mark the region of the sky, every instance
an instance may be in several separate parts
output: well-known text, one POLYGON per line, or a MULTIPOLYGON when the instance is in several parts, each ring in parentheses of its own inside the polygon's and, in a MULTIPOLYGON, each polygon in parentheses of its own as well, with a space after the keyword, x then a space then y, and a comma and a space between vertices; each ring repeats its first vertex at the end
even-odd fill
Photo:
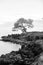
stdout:
MULTIPOLYGON (((34 28, 32 29, 28 29, 31 30, 40 30, 41 31, 42 30, 43 32, 43 0, 0 0, 0 30, 4 32, 0 32, 0 34, 6 32, 7 34, 7 32, 10 28, 10 32, 12 30, 12 26, 14 26, 14 24, 19 18, 23 18, 28 19, 30 18, 34 20, 34 24, 33 22, 34 26, 34 28), (4 28, 5 31, 3 31, 4 28)), ((8 31, 8 33, 9 33, 9 32, 8 31)))
POLYGON ((43 18, 43 0, 0 0, 0 24, 4 23, 5 22, 15 22, 17 19, 22 17, 28 19, 28 18, 37 19, 43 18))

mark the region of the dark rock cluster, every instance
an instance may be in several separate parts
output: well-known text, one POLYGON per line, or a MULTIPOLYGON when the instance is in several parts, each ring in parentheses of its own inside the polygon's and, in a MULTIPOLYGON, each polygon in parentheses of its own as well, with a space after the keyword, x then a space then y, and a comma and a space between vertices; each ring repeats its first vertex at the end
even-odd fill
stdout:
POLYGON ((32 42, 31 44, 24 45, 21 47, 22 48, 18 50, 20 51, 12 51, 12 52, 5 55, 1 55, 0 60, 0 65, 32 65, 38 58, 43 51, 43 49, 42 49, 40 44, 37 44, 32 42))

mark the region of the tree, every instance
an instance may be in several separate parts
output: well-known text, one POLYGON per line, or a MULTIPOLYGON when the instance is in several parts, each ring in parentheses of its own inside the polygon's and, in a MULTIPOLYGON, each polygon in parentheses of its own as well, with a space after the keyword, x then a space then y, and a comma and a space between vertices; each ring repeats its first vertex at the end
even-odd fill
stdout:
POLYGON ((14 23, 13 31, 15 31, 19 29, 23 32, 21 33, 26 33, 28 31, 26 31, 28 26, 28 28, 30 28, 34 27, 33 26, 32 22, 34 21, 31 19, 25 20, 27 19, 21 18, 17 21, 16 21, 15 25, 14 23))

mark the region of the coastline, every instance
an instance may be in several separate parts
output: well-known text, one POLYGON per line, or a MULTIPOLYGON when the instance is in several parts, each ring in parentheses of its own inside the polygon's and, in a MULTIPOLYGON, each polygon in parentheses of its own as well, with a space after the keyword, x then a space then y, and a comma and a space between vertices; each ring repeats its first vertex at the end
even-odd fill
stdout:
POLYGON ((43 52, 43 47, 42 47, 42 44, 43 44, 43 32, 29 32, 30 33, 20 34, 18 35, 18 34, 12 34, 11 35, 10 34, 8 36, 3 36, 1 37, 0 41, 4 41, 4 42, 10 42, 14 44, 16 43, 16 44, 20 44, 21 45, 21 49, 18 50, 18 51, 13 51, 9 53, 4 55, 4 54, 0 56, 0 64, 2 64, 3 65, 5 63, 5 64, 12 64, 12 65, 16 65, 18 61, 18 65, 24 64, 23 65, 27 65, 28 63, 30 65, 35 62, 36 64, 39 63, 36 61, 36 58, 38 60, 39 57, 40 57, 40 54, 43 52), (6 60, 6 59, 9 59, 9 60, 6 60), (29 58, 31 59, 29 60, 29 58), (25 54, 27 54, 25 55, 25 54), (1 63, 1 62, 3 62, 1 63), (19 62, 21 62, 19 63, 19 62), (42 41, 41 40, 42 40, 42 41), (40 42, 40 43, 39 43, 40 42), (36 50, 37 49, 37 50, 36 50), (24 60, 25 60, 25 61, 24 60), (36 61, 36 62, 35 62, 36 61), (6 63, 7 62, 7 63, 6 63), (2 63, 3 63, 3 64, 2 63))

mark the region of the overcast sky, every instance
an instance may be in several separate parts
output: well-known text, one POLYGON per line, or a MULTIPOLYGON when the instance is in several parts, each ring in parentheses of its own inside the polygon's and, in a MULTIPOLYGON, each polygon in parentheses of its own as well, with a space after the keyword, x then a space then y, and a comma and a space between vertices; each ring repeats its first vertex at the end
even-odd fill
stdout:
POLYGON ((19 18, 24 17, 25 18, 29 18, 38 19, 43 18, 43 0, 0 0, 0 24, 4 22, 8 22, 6 21, 11 22, 12 20, 12 22, 19 18))

